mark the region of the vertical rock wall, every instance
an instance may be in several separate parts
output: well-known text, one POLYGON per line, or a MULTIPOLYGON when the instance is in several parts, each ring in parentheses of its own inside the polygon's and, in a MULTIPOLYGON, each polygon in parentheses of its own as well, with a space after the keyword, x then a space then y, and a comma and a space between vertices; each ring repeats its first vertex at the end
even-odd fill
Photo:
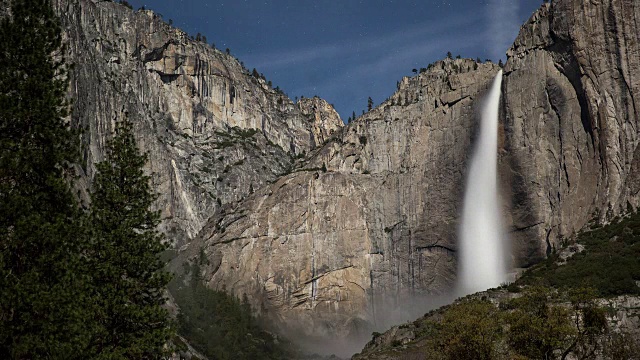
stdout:
MULTIPOLYGON (((394 309, 409 307, 407 300, 446 293, 455 282, 457 222, 470 146, 474 137, 477 106, 498 68, 464 59, 439 61, 425 73, 402 80, 395 95, 345 129, 332 107, 321 99, 305 99, 296 104, 247 72, 235 58, 194 40, 150 11, 134 11, 105 0, 56 0, 69 46, 69 60, 74 63, 69 93, 75 100, 72 122, 84 129, 85 181, 93 175, 95 162, 103 160, 105 144, 117 120, 127 117, 134 122, 139 145, 150 154, 149 170, 159 194, 164 230, 179 247, 185 244, 175 264, 194 258, 202 248, 210 260, 204 274, 210 287, 226 289, 238 295, 248 294, 255 309, 278 323, 310 335, 344 336, 365 331, 392 318, 394 309), (293 159, 305 152, 305 162, 293 159)), ((592 218, 604 222, 640 202, 640 151, 637 146, 640 78, 639 4, 632 0, 579 1, 560 0, 545 5, 522 27, 505 64, 500 152, 500 176, 505 192, 505 214, 514 245, 514 265, 527 267, 553 250, 561 239, 581 229, 592 218)))
MULTIPOLYGON (((186 260, 201 248, 213 260, 205 275, 212 287, 251 294, 256 308, 280 322, 311 334, 346 335, 363 326, 381 322, 381 314, 392 313, 395 306, 408 306, 400 299, 445 293, 454 285, 456 265, 456 233, 469 149, 474 137, 475 108, 498 68, 468 60, 446 61, 415 77, 403 79, 393 97, 343 130, 337 137, 313 153, 306 165, 224 214, 219 214, 183 256, 186 260)), ((632 1, 612 0, 597 2, 562 0, 543 5, 522 28, 505 64, 500 135, 500 178, 505 190, 505 215, 514 249, 514 266, 527 266, 538 261, 591 220, 606 221, 638 203, 638 88, 640 74, 638 4, 632 1)))
POLYGON ((56 0, 55 4, 60 14, 68 48, 68 60, 74 64, 70 87, 70 95, 74 101, 72 121, 83 129, 84 157, 86 180, 92 177, 95 163, 103 160, 106 141, 111 135, 116 121, 127 118, 133 122, 140 147, 149 154, 148 170, 153 174, 154 185, 160 196, 159 205, 163 218, 162 228, 177 247, 188 243, 221 204, 237 201, 276 178, 291 166, 296 155, 310 151, 343 125, 336 111, 322 99, 315 99, 316 110, 310 110, 306 104, 294 104, 286 95, 267 86, 264 80, 251 76, 236 59, 201 42, 193 40, 185 33, 166 24, 159 15, 145 10, 134 11, 113 2, 92 0, 56 0))
POLYGON ((499 68, 492 64, 478 64, 469 59, 439 61, 426 73, 403 79, 396 94, 375 109, 350 124, 322 147, 312 152, 306 161, 289 174, 235 206, 216 215, 177 262, 197 257, 202 249, 210 260, 204 274, 209 286, 219 289, 225 288, 239 296, 248 294, 253 307, 279 325, 310 336, 344 337, 370 334, 372 328, 381 328, 390 322, 409 318, 412 310, 423 311, 425 297, 446 294, 454 284, 456 265, 456 232, 467 158, 476 123, 476 107, 499 68))
POLYGON ((591 2, 564 0, 546 4, 525 24, 509 52, 505 70, 505 84, 503 88, 505 142, 502 152, 502 174, 506 187, 512 190, 510 198, 511 206, 506 213, 512 216, 512 234, 516 247, 516 264, 522 266, 537 261, 558 246, 561 239, 578 231, 590 220, 606 221, 638 204, 640 153, 638 149, 638 111, 640 104, 640 29, 637 24, 640 17, 640 4, 634 1, 614 0, 591 2))

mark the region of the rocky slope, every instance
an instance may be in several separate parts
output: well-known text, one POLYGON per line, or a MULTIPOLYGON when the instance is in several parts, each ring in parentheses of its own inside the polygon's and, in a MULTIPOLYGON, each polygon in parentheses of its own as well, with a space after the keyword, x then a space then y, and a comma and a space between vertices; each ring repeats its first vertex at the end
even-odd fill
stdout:
POLYGON ((455 232, 466 161, 475 126, 476 106, 500 68, 492 64, 478 64, 470 59, 439 61, 427 72, 412 78, 404 78, 391 98, 338 133, 291 173, 257 192, 236 206, 230 206, 213 218, 178 261, 199 256, 201 248, 210 260, 204 276, 210 286, 219 289, 224 287, 237 295, 248 294, 254 308, 297 334, 344 337, 370 334, 372 328, 385 325, 408 313, 392 314, 393 309, 407 307, 420 296, 445 294, 452 287, 455 277, 455 232))
POLYGON ((105 144, 117 120, 127 118, 133 122, 140 147, 150 155, 148 168, 160 197, 159 204, 163 219, 162 229, 178 247, 189 242, 198 232, 210 216, 224 204, 239 200, 287 171, 298 155, 312 150, 344 125, 333 107, 318 98, 293 103, 285 94, 269 87, 263 78, 253 76, 233 57, 191 38, 184 32, 165 23, 159 15, 147 10, 134 11, 116 3, 94 0, 58 0, 53 2, 60 14, 68 48, 68 60, 75 65, 71 75, 70 95, 74 100, 72 122, 84 129, 83 136, 86 181, 93 176, 95 163, 103 159, 105 144))
MULTIPOLYGON (((565 358, 560 354, 568 354, 567 359, 593 358, 598 359, 636 359, 640 351, 640 252, 640 212, 633 212, 617 218, 604 226, 593 224, 578 235, 575 241, 543 261, 529 268, 513 283, 456 300, 453 304, 430 312, 415 321, 394 327, 382 334, 374 333, 373 338, 354 359, 413 359, 452 358, 441 353, 460 343, 467 344, 469 352, 477 349, 478 334, 483 334, 482 338, 489 342, 494 351, 492 358, 512 359, 516 353, 534 358, 528 347, 519 341, 512 342, 513 335, 524 334, 541 325, 547 329, 558 329, 563 321, 571 324, 568 333, 528 335, 540 342, 552 337, 558 347, 552 358, 565 358), (530 318, 516 326, 517 331, 511 333, 513 322, 532 310, 536 320, 530 318), (560 312, 552 311, 543 316, 540 307, 544 302, 547 310, 555 307, 564 310, 560 312), (587 337, 575 334, 589 328, 587 337), (480 303, 487 299, 491 305, 484 308, 480 303), (591 355, 586 356, 585 349, 595 349, 591 355), (489 336, 491 326, 498 331, 489 336), (597 309, 593 311, 583 311, 587 308, 597 309), (463 329, 474 329, 470 333, 463 329), (592 321, 599 318, 603 321, 592 321)), ((543 347, 540 343, 533 347, 538 349, 543 347)))
POLYGON ((516 265, 526 266, 535 262, 558 246, 559 239, 574 233, 595 217, 605 222, 628 208, 638 206, 640 186, 640 153, 638 132, 640 100, 640 3, 627 0, 586 1, 577 0, 559 0, 542 6, 523 27, 508 54, 503 87, 504 143, 501 149, 501 175, 510 205, 505 212, 511 219, 516 265))
MULTIPOLYGON (((391 360, 424 359, 439 358, 428 345, 431 336, 424 330, 432 324, 441 322, 444 315, 450 307, 444 307, 437 310, 429 312, 415 321, 395 326, 383 333, 375 333, 373 338, 360 353, 353 355, 352 360, 391 360)), ((639 339, 640 296, 620 296, 615 298, 598 300, 597 305, 607 309, 607 325, 611 332, 606 335, 624 333, 630 335, 632 339, 639 339)), ((464 299, 486 299, 497 306, 521 295, 497 289, 478 293, 464 299)), ((598 353, 596 359, 609 359, 612 357, 598 353)), ((600 341, 604 343, 607 339, 602 334, 600 341)), ((577 358, 571 354, 567 358, 572 359, 577 358)), ((460 304, 460 300, 453 304, 460 304)), ((568 304, 562 304, 568 307, 568 304)))

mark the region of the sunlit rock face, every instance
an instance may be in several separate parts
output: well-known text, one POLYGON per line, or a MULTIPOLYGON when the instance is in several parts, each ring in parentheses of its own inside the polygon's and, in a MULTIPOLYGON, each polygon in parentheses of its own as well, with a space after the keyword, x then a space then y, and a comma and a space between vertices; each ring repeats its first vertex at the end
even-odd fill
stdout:
POLYGON ((560 0, 542 6, 523 27, 508 54, 503 87, 504 144, 501 150, 501 174, 504 188, 511 191, 505 213, 511 226, 515 250, 515 264, 521 266, 536 262, 559 245, 561 237, 569 236, 583 227, 590 219, 609 220, 629 207, 638 207, 640 184, 640 156, 638 128, 639 124, 640 92, 640 5, 637 1, 617 0, 596 1, 560 0))
POLYGON ((147 170, 153 174, 154 187, 160 196, 158 206, 164 219, 161 228, 177 247, 189 242, 221 204, 237 201, 286 172, 296 155, 307 152, 321 144, 343 124, 333 107, 320 98, 307 99, 295 105, 284 93, 271 89, 264 80, 253 76, 232 56, 212 48, 203 42, 190 39, 187 34, 166 24, 158 14, 148 11, 134 11, 108 1, 86 0, 54 1, 61 17, 68 53, 68 61, 75 65, 71 74, 70 95, 74 100, 72 121, 85 129, 83 137, 86 180, 93 176, 95 163, 103 159, 106 140, 110 136, 116 120, 127 118, 133 122, 139 146, 150 155, 147 170))
POLYGON ((424 312, 423 296, 447 294, 455 282, 457 221, 461 208, 466 161, 476 125, 476 104, 487 91, 499 69, 497 65, 476 63, 470 59, 438 61, 428 72, 400 81, 397 92, 378 107, 350 124, 324 145, 311 153, 308 162, 271 185, 260 190, 236 206, 230 206, 213 218, 187 250, 181 256, 181 260, 197 257, 202 249, 209 259, 204 276, 209 286, 219 289, 225 288, 238 295, 248 294, 254 308, 284 327, 295 329, 295 334, 343 337, 360 333, 369 337, 371 326, 382 328, 391 321, 410 319, 412 310, 424 312))
MULTIPOLYGON (((202 248, 211 260, 205 274, 210 287, 228 289, 237 294, 250 293, 254 307, 283 324, 299 328, 301 333, 341 335, 356 331, 362 322, 377 324, 409 295, 447 293, 455 279, 458 222, 470 147, 475 135, 477 99, 481 98, 499 69, 482 63, 476 71, 472 61, 458 60, 439 63, 425 74, 403 79, 393 97, 349 126, 312 155, 306 169, 327 168, 327 172, 312 170, 287 175, 223 214, 218 214, 183 257, 192 257, 202 248)), ((503 213, 515 250, 511 265, 524 266, 538 261, 558 243, 561 235, 569 235, 583 227, 594 215, 605 221, 638 202, 637 114, 639 77, 638 5, 633 2, 612 0, 599 3, 564 0, 545 5, 523 27, 511 50, 504 71, 499 133, 499 179, 505 202, 503 213)))

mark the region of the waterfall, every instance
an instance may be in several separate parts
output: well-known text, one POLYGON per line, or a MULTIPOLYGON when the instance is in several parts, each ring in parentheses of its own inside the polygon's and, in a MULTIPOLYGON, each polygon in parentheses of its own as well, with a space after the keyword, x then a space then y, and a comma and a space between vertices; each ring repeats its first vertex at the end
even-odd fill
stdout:
POLYGON ((458 292, 463 295, 496 287, 506 280, 506 264, 503 238, 504 234, 501 221, 501 215, 497 185, 497 159, 498 119, 502 77, 502 70, 495 77, 489 93, 483 105, 479 136, 474 148, 474 152, 469 170, 465 194, 459 241, 458 292))

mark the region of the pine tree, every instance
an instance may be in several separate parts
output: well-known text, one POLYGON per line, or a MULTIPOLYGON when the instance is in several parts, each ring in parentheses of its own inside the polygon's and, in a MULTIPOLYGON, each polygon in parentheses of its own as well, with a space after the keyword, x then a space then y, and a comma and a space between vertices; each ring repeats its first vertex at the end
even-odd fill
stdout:
POLYGON ((156 198, 151 189, 149 176, 144 174, 143 167, 147 160, 146 154, 141 154, 136 145, 131 122, 125 121, 117 124, 115 137, 108 143, 106 160, 98 164, 91 199, 92 251, 88 254, 92 261, 97 305, 95 317, 99 324, 98 332, 94 338, 92 352, 101 358, 121 358, 150 359, 159 358, 163 352, 163 346, 171 335, 172 329, 166 310, 161 307, 165 302, 163 293, 170 276, 163 269, 164 265, 159 254, 167 248, 162 236, 156 229, 159 222, 159 213, 149 210, 156 198))
POLYGON ((0 128, 0 358, 80 358, 88 336, 85 306, 86 294, 82 289, 86 276, 80 271, 82 239, 86 238, 79 221, 80 213, 68 181, 73 175, 71 164, 79 158, 78 138, 64 119, 68 114, 68 104, 65 98, 67 86, 67 69, 64 62, 59 21, 48 0, 12 0, 9 4, 12 15, 0 19, 0 128))
POLYGON ((371 111, 373 106, 373 101, 371 97, 368 97, 367 103, 367 107, 368 111, 371 111))

